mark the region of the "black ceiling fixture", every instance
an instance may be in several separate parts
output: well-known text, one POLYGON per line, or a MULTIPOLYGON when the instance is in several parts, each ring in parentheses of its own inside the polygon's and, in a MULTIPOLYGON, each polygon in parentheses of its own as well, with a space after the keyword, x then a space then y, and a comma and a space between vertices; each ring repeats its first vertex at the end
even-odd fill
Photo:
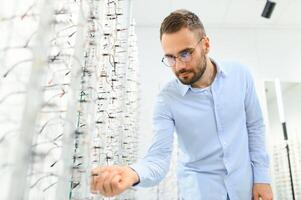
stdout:
POLYGON ((266 4, 265 5, 264 9, 261 16, 265 18, 270 18, 274 9, 276 5, 276 3, 269 0, 267 0, 266 4))

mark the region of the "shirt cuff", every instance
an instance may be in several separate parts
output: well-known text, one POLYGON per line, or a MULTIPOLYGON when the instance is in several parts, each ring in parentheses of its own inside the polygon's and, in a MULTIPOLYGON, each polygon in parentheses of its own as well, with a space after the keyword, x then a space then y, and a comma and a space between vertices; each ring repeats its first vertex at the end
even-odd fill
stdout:
POLYGON ((137 171, 131 166, 128 166, 137 174, 138 178, 138 181, 131 186, 133 187, 139 184, 140 182, 140 177, 137 171))
POLYGON ((269 168, 261 167, 255 167, 253 166, 254 181, 252 182, 257 183, 271 183, 271 178, 269 172, 269 168))
POLYGON ((145 179, 146 170, 144 166, 140 163, 136 163, 129 166, 129 167, 136 172, 139 178, 139 179, 140 180, 131 187, 137 188, 136 187, 142 186, 145 179))

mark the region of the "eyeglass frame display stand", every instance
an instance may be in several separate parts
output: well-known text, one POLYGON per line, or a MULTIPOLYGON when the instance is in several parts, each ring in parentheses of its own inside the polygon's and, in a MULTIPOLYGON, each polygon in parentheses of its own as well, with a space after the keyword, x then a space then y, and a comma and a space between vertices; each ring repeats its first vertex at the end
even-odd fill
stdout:
POLYGON ((71 185, 71 199, 84 199, 89 198, 90 190, 89 184, 90 179, 91 159, 90 151, 93 134, 92 134, 95 127, 95 109, 96 105, 93 99, 93 89, 97 83, 96 78, 96 73, 97 63, 96 54, 98 46, 96 40, 98 39, 93 34, 95 30, 93 30, 97 17, 91 15, 98 13, 97 7, 93 5, 94 1, 92 0, 89 3, 89 10, 90 15, 88 18, 87 27, 87 46, 85 52, 84 64, 81 79, 81 85, 80 110, 81 114, 78 117, 78 130, 82 133, 78 135, 75 146, 76 150, 75 155, 75 160, 80 158, 80 163, 81 165, 77 168, 73 168, 72 184, 81 183, 75 188, 71 185), (86 126, 81 126, 83 124, 86 126))
POLYGON ((44 1, 42 4, 41 10, 43 10, 39 24, 37 35, 37 43, 33 50, 33 62, 30 75, 29 81, 27 87, 27 93, 24 107, 22 123, 21 124, 21 131, 17 139, 16 151, 14 155, 13 168, 9 190, 9 199, 12 200, 28 199, 26 190, 27 180, 27 172, 29 168, 30 164, 31 150, 32 141, 34 136, 35 131, 34 129, 37 118, 38 113, 41 108, 42 104, 42 85, 43 79, 45 75, 45 69, 47 65, 47 54, 48 44, 47 42, 51 32, 52 32, 48 25, 51 21, 53 16, 51 14, 54 8, 53 7, 54 2, 44 1), (35 96, 34 100, 33 101, 32 96, 35 96))
MULTIPOLYGON (((77 128, 76 124, 77 118, 78 96, 78 92, 80 88, 80 76, 82 71, 81 66, 83 62, 83 58, 84 36, 85 23, 84 16, 82 16, 82 13, 79 13, 78 18, 78 22, 75 47, 74 58, 72 60, 71 77, 71 81, 70 86, 72 91, 69 97, 66 116, 67 122, 64 128, 62 151, 61 158, 63 162, 63 165, 59 174, 59 179, 57 187, 56 195, 56 199, 70 199, 71 191, 71 186, 70 182, 72 175, 71 169, 73 164, 73 157, 75 133, 77 132, 77 128)), ((80 1, 80 6, 82 6, 82 1, 80 1)))
MULTIPOLYGON (((49 188, 56 185, 54 193, 56 199, 86 199, 89 192, 89 185, 87 181, 90 176, 91 163, 90 151, 92 138, 99 139, 89 132, 96 132, 94 123, 96 114, 92 112, 100 101, 96 101, 93 96, 93 90, 97 91, 99 82, 96 78, 97 73, 95 69, 98 63, 91 60, 90 56, 84 57, 83 53, 87 54, 91 49, 91 54, 96 52, 91 48, 85 46, 86 20, 79 8, 79 21, 77 25, 71 25, 77 28, 76 34, 75 47, 67 46, 76 49, 73 56, 65 54, 56 61, 66 61, 65 66, 68 71, 69 62, 65 60, 65 55, 72 57, 70 70, 71 79, 70 84, 61 82, 57 79, 54 85, 63 86, 69 86, 68 90, 58 94, 51 93, 55 96, 67 94, 67 109, 51 110, 52 97, 44 103, 42 97, 49 95, 44 93, 50 85, 42 86, 43 75, 35 74, 30 78, 26 108, 24 112, 21 129, 26 133, 30 132, 32 134, 20 134, 15 140, 23 144, 18 145, 17 152, 23 151, 15 157, 16 162, 12 180, 24 187, 19 187, 14 184, 10 184, 10 199, 27 199, 35 196, 36 191, 41 194, 49 188), (25 155, 44 153, 37 146, 45 143, 42 139, 47 139, 46 143, 55 143, 58 138, 57 134, 54 138, 50 135, 41 134, 50 121, 56 118, 51 115, 38 119, 38 113, 63 112, 65 117, 58 115, 58 120, 63 121, 62 130, 62 148, 58 144, 55 148, 60 147, 61 159, 52 161, 51 168, 59 161, 62 165, 57 172, 45 165, 46 156, 39 160, 25 159, 18 159, 25 155), (78 182, 85 185, 75 188, 79 191, 75 194, 70 182, 74 173, 79 175, 78 182), (47 180, 43 183, 53 182, 42 191, 36 184, 42 185, 41 180, 53 176, 52 180, 58 178, 58 183, 47 180), (78 155, 84 159, 80 160, 81 168, 77 169, 72 159, 78 155), (79 96, 87 98, 86 102, 78 100, 79 96), (29 102, 29 96, 34 96, 36 101, 29 102), (86 71, 91 71, 93 78, 87 76, 86 71), (39 132, 31 131, 39 126, 39 132), (76 141, 79 149, 73 145, 76 141), (31 116, 27 114, 34 109, 31 116), (29 187, 29 181, 34 183, 29 187), (44 107, 51 108, 45 111, 44 107), (79 126, 86 125, 85 129, 79 126), (74 150, 79 153, 74 155, 74 150), (29 177, 26 177, 29 170, 29 177), (22 173, 20 177, 17 173, 22 173), (77 196, 80 192, 82 195, 77 196)), ((115 78, 116 92, 107 95, 107 102, 115 99, 106 112, 105 120, 110 123, 105 131, 106 141, 110 141, 109 146, 104 144, 101 148, 106 148, 112 158, 98 163, 102 165, 111 164, 128 164, 137 158, 135 150, 137 146, 137 112, 139 83, 135 80, 128 80, 127 71, 137 73, 136 63, 137 57, 134 46, 136 41, 130 44, 128 31, 126 36, 127 40, 119 38, 120 34, 117 29, 118 21, 113 19, 114 29, 111 39, 121 45, 127 44, 118 52, 116 46, 109 46, 115 51, 112 55, 117 61, 114 66, 107 63, 106 70, 111 72, 110 82, 113 86, 112 66, 119 71, 115 78), (120 130, 123 135, 118 135, 120 130), (131 69, 126 69, 131 65, 131 69), (110 119, 111 115, 115 119, 110 119)), ((37 32, 37 45, 33 52, 34 58, 33 67, 44 67, 41 71, 46 73, 46 65, 57 65, 52 61, 60 54, 47 56, 50 51, 48 36, 52 33, 51 26, 57 23, 53 14, 55 1, 51 5, 52 10, 47 7, 49 2, 45 1, 41 10, 40 25, 37 32), (47 61, 42 65, 36 61, 47 61)), ((134 199, 134 194, 119 196, 113 199, 134 199)), ((52 45, 66 42, 63 37, 52 45)), ((116 16, 121 15, 119 6, 115 10, 116 16)), ((54 76, 56 68, 52 66, 50 73, 54 76)), ((99 196, 91 196, 94 200, 103 198, 99 196)), ((46 147, 47 152, 53 150, 46 147)), ((37 155, 31 155, 34 159, 36 159, 37 155)), ((134 75, 131 79, 137 79, 134 75)), ((47 157, 52 159, 55 157, 47 157)))

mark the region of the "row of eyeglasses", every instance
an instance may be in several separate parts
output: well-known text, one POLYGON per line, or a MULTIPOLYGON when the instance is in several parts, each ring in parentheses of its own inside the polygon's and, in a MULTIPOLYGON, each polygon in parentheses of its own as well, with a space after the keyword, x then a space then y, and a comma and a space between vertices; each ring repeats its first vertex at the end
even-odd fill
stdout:
POLYGON ((131 1, 125 0, 59 0, 50 1, 42 0, 30 0, 20 1, 16 0, 6 4, 8 9, 0 13, 0 30, 3 34, 0 41, 0 156, 5 159, 0 159, 0 184, 1 190, 0 199, 18 200, 23 199, 37 200, 46 199, 98 200, 107 199, 126 200, 135 199, 135 194, 132 190, 113 198, 105 198, 100 195, 91 194, 90 189, 91 169, 97 166, 115 165, 129 165, 137 160, 138 134, 139 85, 138 78, 137 40, 135 33, 135 23, 130 14, 131 1))

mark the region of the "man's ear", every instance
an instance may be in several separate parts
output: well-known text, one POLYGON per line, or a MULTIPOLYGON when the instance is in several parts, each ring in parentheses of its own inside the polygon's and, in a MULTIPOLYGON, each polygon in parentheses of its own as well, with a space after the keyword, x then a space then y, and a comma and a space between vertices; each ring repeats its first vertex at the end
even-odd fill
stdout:
POLYGON ((204 49, 206 54, 209 53, 210 49, 211 45, 210 47, 210 42, 209 37, 206 36, 204 39, 204 49))

